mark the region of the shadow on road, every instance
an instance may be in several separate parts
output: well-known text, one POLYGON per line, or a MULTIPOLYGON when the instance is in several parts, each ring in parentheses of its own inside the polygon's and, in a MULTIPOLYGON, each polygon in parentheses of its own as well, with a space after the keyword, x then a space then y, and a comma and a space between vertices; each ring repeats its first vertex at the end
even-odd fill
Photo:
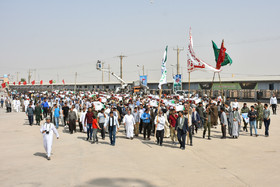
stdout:
POLYGON ((46 153, 37 152, 32 155, 37 156, 41 157, 46 158, 46 153))
POLYGON ((133 186, 142 187, 150 187, 154 186, 149 182, 142 179, 138 179, 120 178, 97 178, 99 179, 94 179, 88 182, 84 185, 80 185, 83 186, 94 186, 103 187, 107 186, 114 187, 133 186))

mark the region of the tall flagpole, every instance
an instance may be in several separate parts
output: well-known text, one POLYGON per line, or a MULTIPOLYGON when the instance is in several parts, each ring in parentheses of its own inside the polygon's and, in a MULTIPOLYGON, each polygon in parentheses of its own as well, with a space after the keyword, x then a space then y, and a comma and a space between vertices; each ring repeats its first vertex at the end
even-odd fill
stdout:
MULTIPOLYGON (((189 80, 188 95, 188 120, 187 118, 188 122, 190 121, 189 118, 189 114, 190 110, 189 112, 190 108, 190 71, 189 74, 189 80)), ((189 131, 187 131, 187 144, 189 144, 189 131)), ((190 124, 188 124, 189 126, 190 128, 190 124)))
POLYGON ((212 80, 212 84, 210 92, 210 99, 212 96, 213 88, 214 80, 216 72, 214 72, 213 79, 212 80))
MULTIPOLYGON (((161 102, 162 88, 160 88, 159 93, 159 101, 157 113, 157 121, 158 121, 160 106, 161 102)), ((156 136, 157 122, 156 124, 154 134, 155 139, 156 141, 156 136)))
POLYGON ((220 88, 222 92, 221 97, 222 95, 222 102, 224 105, 224 95, 223 88, 221 84, 220 71, 218 74, 220 84, 220 88))

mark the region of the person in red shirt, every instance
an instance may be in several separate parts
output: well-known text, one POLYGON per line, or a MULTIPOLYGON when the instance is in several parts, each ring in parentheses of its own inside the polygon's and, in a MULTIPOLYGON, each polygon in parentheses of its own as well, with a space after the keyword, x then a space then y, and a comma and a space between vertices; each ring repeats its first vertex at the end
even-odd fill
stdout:
POLYGON ((177 140, 178 142, 177 137, 176 131, 175 129, 176 121, 178 117, 174 108, 170 109, 170 114, 168 120, 170 124, 170 131, 171 137, 170 135, 173 144, 176 144, 177 140))
POLYGON ((92 140, 92 132, 93 134, 92 126, 94 117, 94 113, 92 112, 92 108, 88 108, 88 110, 86 114, 84 124, 87 124, 87 140, 90 140, 88 139, 92 140))
POLYGON ((97 130, 100 129, 101 129, 98 123, 97 124, 97 119, 95 119, 97 118, 93 119, 92 126, 93 136, 93 140, 92 144, 96 143, 94 142, 98 143, 97 130))

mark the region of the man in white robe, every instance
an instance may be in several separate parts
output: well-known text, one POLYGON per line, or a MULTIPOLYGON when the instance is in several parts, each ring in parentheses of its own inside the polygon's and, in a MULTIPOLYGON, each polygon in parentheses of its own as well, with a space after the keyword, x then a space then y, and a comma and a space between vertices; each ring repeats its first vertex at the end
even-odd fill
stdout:
POLYGON ((56 136, 58 140, 59 139, 59 135, 53 123, 49 122, 51 121, 50 117, 48 117, 47 116, 46 121, 41 127, 40 131, 43 135, 43 142, 45 150, 47 154, 47 159, 50 160, 51 153, 53 140, 53 134, 54 132, 56 136))
POLYGON ((80 115, 80 123, 82 123, 84 133, 85 132, 86 134, 87 130, 87 125, 85 121, 85 118, 87 111, 86 107, 84 107, 83 110, 80 115))
POLYGON ((15 101, 15 105, 14 103, 15 107, 15 111, 17 112, 20 112, 20 106, 21 104, 19 99, 17 98, 15 101))
POLYGON ((126 131, 126 136, 129 140, 129 137, 132 141, 134 133, 134 129, 135 121, 133 115, 132 116, 130 108, 125 116, 124 115, 123 121, 126 131))

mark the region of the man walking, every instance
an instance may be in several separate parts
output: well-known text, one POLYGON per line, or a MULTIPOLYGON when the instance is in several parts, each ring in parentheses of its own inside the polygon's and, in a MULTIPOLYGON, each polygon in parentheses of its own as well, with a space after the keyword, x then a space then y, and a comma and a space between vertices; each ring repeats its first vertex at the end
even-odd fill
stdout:
POLYGON ((257 131, 256 123, 257 113, 255 110, 255 108, 252 104, 251 109, 248 114, 250 126, 250 136, 252 136, 252 128, 254 128, 256 138, 258 136, 257 131))
POLYGON ((132 114, 134 118, 135 123, 134 132, 135 136, 137 137, 139 134, 139 130, 140 118, 140 114, 137 107, 136 108, 135 106, 134 111, 132 114))
POLYGON ((59 123, 60 113, 60 109, 57 104, 54 104, 54 110, 53 108, 54 116, 54 120, 57 130, 59 127, 59 123))
POLYGON ((143 123, 144 129, 144 134, 143 132, 144 136, 144 140, 146 140, 146 136, 147 134, 147 139, 150 140, 151 130, 151 125, 150 123, 151 117, 149 113, 149 109, 146 109, 144 113, 142 114, 141 118, 143 123))
POLYGON ((69 117, 68 115, 69 119, 69 128, 70 134, 73 134, 73 132, 75 129, 77 118, 76 112, 74 110, 75 106, 73 105, 70 110, 69 115, 68 113, 69 117))
POLYGON ((264 108, 260 101, 258 101, 258 104, 256 108, 257 112, 257 124, 256 122, 257 129, 259 127, 260 130, 262 127, 263 116, 263 112, 264 108))
POLYGON ((47 159, 50 160, 51 153, 53 140, 53 134, 54 132, 56 136, 58 140, 59 139, 59 135, 55 127, 54 128, 54 124, 50 122, 50 117, 48 117, 47 116, 46 121, 41 127, 40 131, 43 135, 43 142, 45 150, 47 154, 47 159))
POLYGON ((176 121, 176 125, 175 128, 177 132, 177 137, 180 144, 180 149, 185 150, 185 144, 187 132, 189 132, 190 142, 191 147, 192 145, 192 134, 188 125, 188 119, 185 117, 184 116, 182 111, 179 111, 179 116, 176 121))
POLYGON ((131 113, 131 109, 129 108, 126 115, 124 116, 123 121, 126 131, 126 135, 127 139, 131 139, 132 141, 133 137, 134 129, 135 121, 133 115, 131 113))
POLYGON ((176 114, 176 113, 175 109, 171 109, 170 111, 169 120, 168 118, 170 125, 170 131, 171 137, 170 135, 173 144, 178 141, 175 127, 176 125, 176 121, 178 117, 176 114))
MULTIPOLYGON (((248 108, 246 103, 244 103, 242 108, 241 109, 241 115, 246 116, 248 116, 249 108, 248 108)), ((244 118, 243 116, 243 121, 244 125, 243 130, 244 131, 248 132, 247 128, 248 122, 246 120, 248 119, 244 119, 244 118)))
POLYGON ((105 131, 104 126, 105 120, 107 117, 105 113, 105 111, 103 107, 99 113, 98 112, 97 119, 98 123, 101 130, 101 136, 104 141, 105 138, 105 131))
POLYGON ((26 110, 26 114, 28 117, 30 127, 31 126, 32 126, 34 118, 34 110, 31 106, 31 102, 26 110))
POLYGON ((116 141, 115 140, 116 133, 119 129, 119 124, 118 120, 116 116, 114 116, 113 112, 110 112, 110 115, 106 122, 104 126, 106 129, 106 126, 110 127, 107 129, 109 130, 110 144, 113 146, 115 146, 116 141))
POLYGON ((164 127, 166 119, 165 118, 162 114, 163 114, 162 110, 161 109, 158 113, 158 116, 156 116, 154 121, 156 130, 157 145, 158 145, 162 146, 164 134, 164 127))
POLYGON ((273 115, 276 115, 277 103, 277 99, 274 93, 273 95, 270 99, 270 103, 271 107, 272 107, 273 115))
POLYGON ((221 127, 222 135, 221 139, 225 139, 226 137, 226 126, 228 125, 228 121, 227 116, 225 112, 225 110, 222 106, 221 111, 221 127))
POLYGON ((270 118, 270 111, 267 104, 264 105, 264 110, 263 115, 264 119, 262 120, 264 120, 265 132, 265 136, 267 137, 269 136, 269 132, 270 118))

